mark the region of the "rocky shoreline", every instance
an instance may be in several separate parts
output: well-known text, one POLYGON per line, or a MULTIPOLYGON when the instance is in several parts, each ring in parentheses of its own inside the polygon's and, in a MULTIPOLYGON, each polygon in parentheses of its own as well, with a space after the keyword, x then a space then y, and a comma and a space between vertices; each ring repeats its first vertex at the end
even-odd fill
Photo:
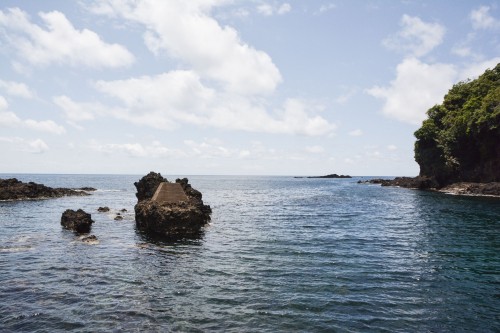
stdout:
POLYGON ((413 189, 430 190, 437 191, 443 193, 456 195, 477 196, 481 196, 500 197, 500 182, 477 183, 473 182, 460 182, 454 183, 441 187, 438 184, 433 178, 422 176, 418 176, 416 177, 397 177, 394 179, 385 179, 377 178, 364 181, 362 180, 358 181, 359 184, 378 184, 382 186, 393 186, 413 189))
POLYGON ((90 187, 86 187, 78 189, 62 188, 53 188, 40 184, 32 182, 25 183, 14 178, 8 179, 0 179, 0 200, 4 201, 44 199, 51 198, 55 198, 67 196, 84 196, 91 195, 87 192, 95 191, 96 189, 90 187))

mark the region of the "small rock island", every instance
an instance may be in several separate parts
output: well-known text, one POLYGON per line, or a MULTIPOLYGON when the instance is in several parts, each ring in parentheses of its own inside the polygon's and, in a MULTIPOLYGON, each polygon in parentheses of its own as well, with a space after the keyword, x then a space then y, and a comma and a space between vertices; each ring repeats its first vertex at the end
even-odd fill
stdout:
POLYGON ((202 200, 202 194, 190 185, 187 178, 180 179, 176 179, 175 183, 170 182, 159 173, 151 172, 135 184, 137 191, 136 195, 139 202, 134 206, 135 211, 136 227, 140 230, 158 236, 164 237, 168 239, 176 238, 191 237, 199 234, 203 226, 207 224, 210 220, 211 209, 209 205, 205 205, 202 200))
POLYGON ((341 179, 352 178, 351 176, 347 175, 340 175, 333 173, 335 174, 330 174, 321 176, 317 176, 299 177, 293 177, 296 178, 304 178, 313 179, 317 178, 332 179, 341 179))

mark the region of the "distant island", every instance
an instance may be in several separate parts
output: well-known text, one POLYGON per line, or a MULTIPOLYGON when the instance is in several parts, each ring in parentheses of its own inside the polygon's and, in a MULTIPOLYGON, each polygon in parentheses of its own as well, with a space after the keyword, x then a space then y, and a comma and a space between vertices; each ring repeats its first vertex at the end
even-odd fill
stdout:
POLYGON ((411 188, 434 189, 459 194, 472 194, 500 196, 500 63, 494 68, 486 71, 476 79, 462 82, 454 85, 444 97, 443 103, 432 107, 427 112, 428 117, 414 134, 416 138, 415 147, 415 159, 420 167, 420 173, 418 177, 400 177, 393 180, 375 180, 367 182, 378 183, 388 186, 398 186, 411 188))
POLYGON ((317 176, 299 177, 293 177, 296 178, 352 178, 351 176, 347 175, 330 174, 328 175, 321 176, 317 176))

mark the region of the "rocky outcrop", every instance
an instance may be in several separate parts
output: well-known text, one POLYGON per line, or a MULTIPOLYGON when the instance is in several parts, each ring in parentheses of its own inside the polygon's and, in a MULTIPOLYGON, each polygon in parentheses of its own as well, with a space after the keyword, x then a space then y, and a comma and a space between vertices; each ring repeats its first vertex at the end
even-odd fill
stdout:
POLYGON ((454 183, 469 182, 485 183, 492 182, 500 182, 500 63, 492 69, 487 70, 475 80, 468 80, 455 84, 444 97, 442 104, 436 105, 427 111, 427 119, 423 121, 421 128, 415 132, 415 159, 420 167, 420 175, 435 178, 441 188, 454 183))
POLYGON ((100 207, 96 210, 99 212, 109 212, 110 210, 110 208, 106 206, 102 207, 100 207))
POLYGON ((416 177, 397 177, 394 179, 383 179, 379 178, 366 180, 359 180, 357 184, 378 184, 382 186, 394 186, 406 188, 426 190, 432 190, 444 193, 458 195, 481 196, 489 196, 500 197, 500 182, 479 183, 469 182, 460 182, 451 184, 443 187, 433 178, 422 176, 418 176, 416 177))
POLYGON ((66 196, 82 196, 89 195, 88 191, 96 189, 90 188, 80 189, 78 190, 66 188, 53 188, 32 182, 25 183, 14 178, 8 179, 0 179, 0 200, 22 200, 33 199, 54 198, 66 196))
POLYGON ((149 174, 143 177, 137 182, 134 183, 137 190, 136 196, 139 202, 144 200, 151 199, 160 183, 169 181, 166 178, 162 177, 160 173, 150 172, 149 174))
POLYGON ((396 186, 405 188, 420 189, 426 189, 437 188, 438 186, 437 182, 432 178, 427 177, 423 176, 418 176, 416 177, 397 177, 394 179, 385 179, 377 178, 364 181, 361 180, 357 183, 364 184, 379 184, 382 186, 396 186))
POLYGON ((500 197, 500 182, 480 183, 461 182, 459 183, 455 183, 444 187, 438 190, 444 193, 459 195, 482 196, 493 196, 500 197))
POLYGON ((190 237, 199 234, 203 226, 207 224, 210 220, 211 208, 203 203, 202 198, 202 194, 190 185, 187 178, 177 179, 176 183, 180 184, 188 200, 173 202, 164 202, 153 200, 153 196, 160 183, 168 181, 159 174, 151 172, 136 183, 138 203, 135 206, 135 215, 137 228, 142 231, 167 238, 177 238, 190 237))
POLYGON ((91 226, 94 222, 91 218, 91 214, 87 213, 81 209, 79 209, 76 211, 69 209, 62 213, 61 221, 61 225, 66 229, 72 230, 78 233, 86 233, 90 232, 91 226))

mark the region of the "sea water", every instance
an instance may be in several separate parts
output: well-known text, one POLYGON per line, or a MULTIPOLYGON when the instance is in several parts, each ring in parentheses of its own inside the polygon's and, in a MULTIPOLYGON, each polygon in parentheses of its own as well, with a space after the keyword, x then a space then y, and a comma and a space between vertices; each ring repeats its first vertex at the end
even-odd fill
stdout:
POLYGON ((204 202, 213 208, 212 220, 199 238, 169 242, 153 239, 135 229, 133 206, 136 202, 134 184, 141 176, 113 175, 0 175, 4 179, 14 176, 23 181, 33 181, 54 187, 94 187, 99 189, 90 196, 26 201, 0 202, 0 332, 49 332, 62 331, 85 332, 208 332, 500 332, 500 200, 494 198, 462 197, 424 191, 356 184, 358 179, 298 179, 290 177, 189 176, 191 184, 203 193, 204 202), (61 228, 60 219, 63 210, 80 208, 91 213, 94 223, 91 233, 98 237, 98 244, 84 244, 77 235, 61 228), (111 207, 110 213, 97 213, 99 206, 111 207), (113 220, 119 211, 124 220, 113 220))

